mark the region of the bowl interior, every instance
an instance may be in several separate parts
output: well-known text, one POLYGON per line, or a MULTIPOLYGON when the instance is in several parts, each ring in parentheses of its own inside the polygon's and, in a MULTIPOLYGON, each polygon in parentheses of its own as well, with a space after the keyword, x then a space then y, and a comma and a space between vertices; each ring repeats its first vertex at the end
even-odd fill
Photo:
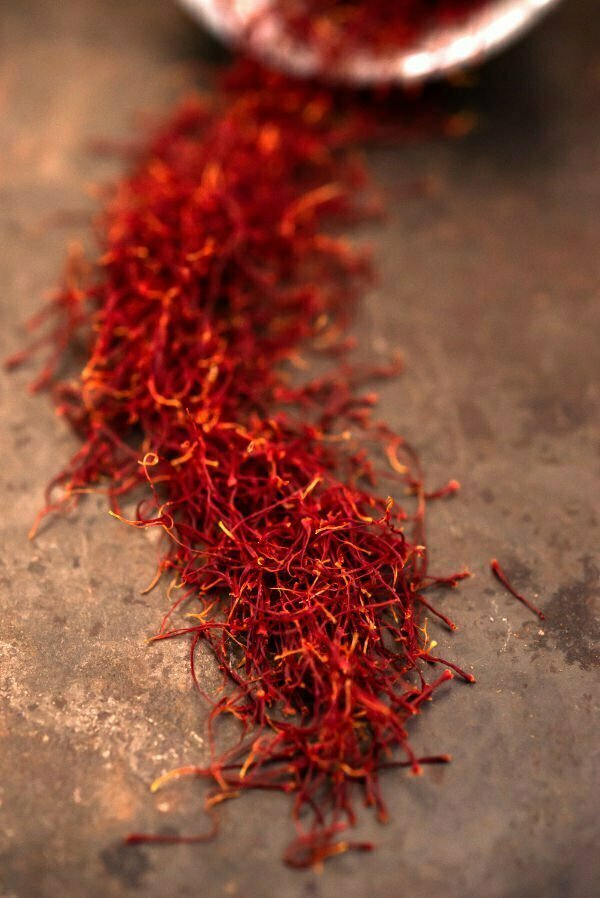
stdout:
POLYGON ((397 51, 374 55, 365 49, 326 65, 317 48, 303 45, 292 37, 276 14, 273 0, 180 0, 181 4, 220 38, 230 43, 242 43, 248 51, 273 66, 297 75, 312 75, 325 74, 327 78, 360 84, 383 82, 413 83, 442 76, 454 70, 477 63, 514 40, 560 0, 492 0, 469 15, 460 23, 427 32, 413 45, 397 51))

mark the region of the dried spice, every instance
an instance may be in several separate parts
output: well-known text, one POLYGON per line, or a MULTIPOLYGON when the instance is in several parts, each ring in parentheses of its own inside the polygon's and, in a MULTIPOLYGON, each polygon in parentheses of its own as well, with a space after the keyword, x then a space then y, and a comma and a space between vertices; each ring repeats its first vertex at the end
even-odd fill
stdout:
MULTIPOLYGON (((114 516, 137 528, 157 528, 164 533, 163 554, 149 589, 167 577, 170 607, 154 640, 188 637, 193 681, 210 706, 210 759, 166 774, 154 786, 181 776, 204 777, 212 783, 206 808, 251 789, 276 790, 291 795, 298 834, 285 855, 290 866, 307 866, 344 851, 372 846, 346 839, 343 832, 354 823, 357 793, 385 819, 380 772, 400 765, 420 774, 423 764, 449 761, 448 756, 417 757, 409 745, 406 726, 454 673, 470 684, 474 676, 436 654, 425 616, 428 611, 454 630, 454 624, 431 604, 427 594, 436 587, 454 587, 466 572, 441 577, 429 571, 424 525, 427 501, 454 493, 457 482, 427 494, 418 458, 407 442, 371 417, 375 398, 345 356, 347 313, 371 276, 367 257, 333 232, 368 213, 365 173, 352 148, 373 126, 374 100, 364 108, 313 83, 297 83, 242 62, 235 67, 215 100, 190 99, 152 136, 97 223, 102 255, 93 267, 72 259, 64 283, 45 312, 51 355, 35 387, 50 390, 58 412, 81 437, 81 447, 49 487, 45 512, 70 509, 84 492, 106 492, 114 516), (207 696, 196 671, 197 652, 203 645, 211 651, 225 677, 221 694, 207 696), (332 372, 299 383, 300 349, 340 356, 332 372), (213 734, 223 714, 239 721, 240 742, 219 753, 213 734), (71 352, 84 347, 86 360, 76 377, 65 375, 71 352), (414 497, 412 510, 399 507, 386 493, 400 488, 414 497), (141 490, 145 493, 133 513, 124 504, 141 490)), ((170 839, 135 833, 129 841, 170 839)))
POLYGON ((515 590, 496 558, 490 561, 490 566, 494 575, 507 591, 522 603, 542 620, 545 620, 545 615, 526 598, 515 590))
MULTIPOLYGON (((461 24, 469 13, 490 0, 372 0, 368 4, 361 0, 272 0, 270 6, 274 6, 284 21, 288 32, 301 42, 317 49, 325 55, 336 56, 359 49, 368 48, 370 52, 386 52, 405 47, 419 40, 428 31, 454 24, 461 24)), ((225 5, 232 0, 221 0, 225 5)), ((260 22, 260 12, 256 18, 260 22)))

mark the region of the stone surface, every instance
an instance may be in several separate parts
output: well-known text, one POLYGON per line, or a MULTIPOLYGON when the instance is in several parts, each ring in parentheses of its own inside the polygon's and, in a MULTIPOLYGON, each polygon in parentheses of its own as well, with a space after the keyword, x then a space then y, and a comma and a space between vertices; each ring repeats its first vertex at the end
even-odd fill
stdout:
MULTIPOLYGON (((412 730, 417 748, 453 753, 454 763, 416 780, 394 773, 384 780, 392 819, 385 828, 361 814, 359 835, 378 843, 373 856, 341 856, 321 873, 293 873, 279 862, 291 830, 286 800, 255 795, 223 807, 221 837, 209 846, 125 848, 119 840, 131 829, 201 830, 201 786, 192 782, 150 796, 147 784, 165 769, 205 759, 205 712, 189 683, 184 642, 146 646, 165 606, 164 596, 138 594, 152 574, 154 547, 149 540, 108 518, 101 503, 87 500, 71 518, 49 521, 33 544, 26 537, 47 481, 75 445, 44 400, 25 393, 30 370, 2 377, 2 625, 0 635, 0 897, 5 898, 269 898, 434 898, 589 898, 598 893, 597 831, 595 827, 593 696, 597 647, 593 605, 599 594, 597 559, 598 465, 600 122, 599 22, 595 0, 572 0, 525 41, 485 67, 473 88, 448 95, 477 113, 480 127, 466 139, 373 152, 372 168, 391 205, 388 223, 368 230, 380 257, 381 284, 364 302, 360 323, 362 352, 372 358, 399 346, 406 355, 406 375, 382 391, 382 414, 418 446, 433 482, 454 475, 465 485, 461 496, 432 510, 429 534, 437 569, 469 565, 476 577, 442 599, 443 609, 462 624, 456 635, 438 634, 446 653, 477 673, 478 686, 449 688, 412 730), (490 578, 487 562, 495 555, 548 614, 542 625, 490 578)), ((79 217, 93 206, 86 187, 119 172, 118 163, 86 151, 92 138, 128 136, 139 109, 163 109, 199 76, 196 64, 220 53, 171 3, 154 0, 4 0, 0 14, 1 60, 0 233, 3 302, 2 355, 20 345, 20 322, 58 277, 66 240, 88 238, 79 217), (54 220, 63 209, 73 214, 67 223, 54 220)), ((219 678, 207 662, 203 674, 216 688, 219 678)))

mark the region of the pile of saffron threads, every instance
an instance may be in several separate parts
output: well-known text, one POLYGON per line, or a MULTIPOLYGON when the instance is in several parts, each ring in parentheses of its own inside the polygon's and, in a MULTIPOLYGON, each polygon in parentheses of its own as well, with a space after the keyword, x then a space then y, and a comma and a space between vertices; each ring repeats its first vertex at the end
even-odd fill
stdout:
MULTIPOLYGON (((291 866, 307 866, 349 849, 371 849, 371 844, 351 841, 343 834, 354 822, 357 795, 387 818, 379 777, 384 769, 405 766, 418 775, 423 764, 448 761, 448 756, 418 757, 410 747, 406 727, 454 672, 470 683, 474 676, 434 654, 424 614, 436 615, 452 630, 455 625, 431 605, 428 594, 434 587, 455 585, 466 573, 441 578, 429 572, 423 520, 428 499, 454 493, 455 482, 428 496, 417 457, 403 439, 372 418, 373 397, 344 354, 349 309, 371 278, 368 258, 334 231, 369 212, 364 170, 354 148, 369 130, 365 108, 313 83, 294 82, 241 61, 211 99, 187 100, 138 152, 131 173, 118 183, 97 224, 101 255, 92 266, 73 259, 63 283, 42 316, 50 357, 34 387, 50 390, 58 412, 80 436, 81 447, 49 486, 44 513, 72 507, 82 493, 106 492, 113 515, 136 527, 163 530, 163 554, 149 588, 166 579, 170 605, 155 640, 188 637, 193 681, 210 706, 210 756, 204 764, 168 772, 154 786, 186 775, 211 781, 206 808, 253 788, 290 794, 297 832, 284 857, 291 866), (298 382, 299 349, 340 355, 329 375, 298 382), (207 696, 194 663, 202 646, 209 648, 225 678, 222 692, 207 696), (239 721, 240 741, 223 752, 216 751, 215 727, 224 714, 239 721), (387 496, 391 492, 412 494, 410 513, 387 496), (72 361, 83 348, 86 365, 73 377, 72 361), (133 513, 123 504, 143 488, 144 496, 133 513), (368 456, 364 441, 379 448, 368 456)), ((129 841, 168 839, 134 833, 129 841)))
MULTIPOLYGON (((320 51, 325 55, 334 57, 368 47, 369 52, 387 52, 406 47, 423 37, 429 31, 461 23, 476 9, 485 5, 490 0, 369 0, 271 0, 271 4, 285 23, 287 31, 302 43, 320 51)), ((231 5, 232 0, 219 0, 224 6, 231 5)), ((260 22, 260 12, 256 18, 260 22)))

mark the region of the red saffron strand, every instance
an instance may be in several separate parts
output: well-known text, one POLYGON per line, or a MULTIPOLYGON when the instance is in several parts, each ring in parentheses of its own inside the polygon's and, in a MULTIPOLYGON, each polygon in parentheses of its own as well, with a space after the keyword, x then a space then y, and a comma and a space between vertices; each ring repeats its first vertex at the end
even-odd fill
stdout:
POLYGON ((507 576, 496 559, 492 559, 490 563, 491 570, 500 583, 506 588, 506 590, 522 603, 530 610, 537 615, 540 620, 544 620, 546 615, 536 607, 527 599, 521 594, 516 591, 508 579, 507 576))
MULTIPOLYGON (((380 770, 405 765, 418 775, 422 764, 447 762, 445 754, 419 759, 410 747, 406 725, 456 672, 469 683, 473 676, 432 654, 424 616, 429 609, 453 629, 455 625, 424 598, 424 591, 455 585, 466 573, 437 577, 429 573, 424 523, 427 502, 454 493, 458 484, 427 493, 417 455, 400 437, 372 419, 373 395, 362 392, 363 374, 348 377, 348 363, 327 375, 300 382, 292 372, 303 348, 342 353, 349 311, 372 275, 367 257, 331 231, 370 214, 362 198, 368 181, 353 148, 377 128, 376 113, 310 82, 295 82, 243 62, 232 70, 214 101, 189 100, 164 124, 138 154, 130 174, 120 181, 98 224, 101 253, 94 268, 72 267, 48 310, 50 358, 34 388, 49 388, 58 411, 81 438, 82 446, 48 488, 46 512, 73 506, 86 491, 104 490, 115 518, 132 526, 162 530, 163 549, 151 587, 169 576, 168 611, 154 640, 189 638, 191 677, 202 694, 194 653, 206 646, 222 671, 227 688, 211 702, 208 725, 210 758, 203 766, 183 768, 159 778, 153 788, 188 774, 210 781, 207 809, 246 790, 279 791, 292 796, 297 836, 284 857, 291 866, 309 866, 348 850, 371 850, 371 844, 346 840, 342 834, 354 823, 357 788, 383 821, 387 813, 379 782, 380 770), (416 501, 413 513, 377 491, 377 469, 364 452, 365 437, 416 501), (222 753, 215 746, 215 728, 222 715, 232 715, 240 724, 240 742, 222 753), (77 378, 63 374, 67 351, 84 343, 87 359, 77 378), (142 489, 144 496, 135 509, 121 507, 142 489), (175 617, 188 610, 185 626, 175 617)), ((207 837, 131 834, 129 841, 204 841, 207 837)))

